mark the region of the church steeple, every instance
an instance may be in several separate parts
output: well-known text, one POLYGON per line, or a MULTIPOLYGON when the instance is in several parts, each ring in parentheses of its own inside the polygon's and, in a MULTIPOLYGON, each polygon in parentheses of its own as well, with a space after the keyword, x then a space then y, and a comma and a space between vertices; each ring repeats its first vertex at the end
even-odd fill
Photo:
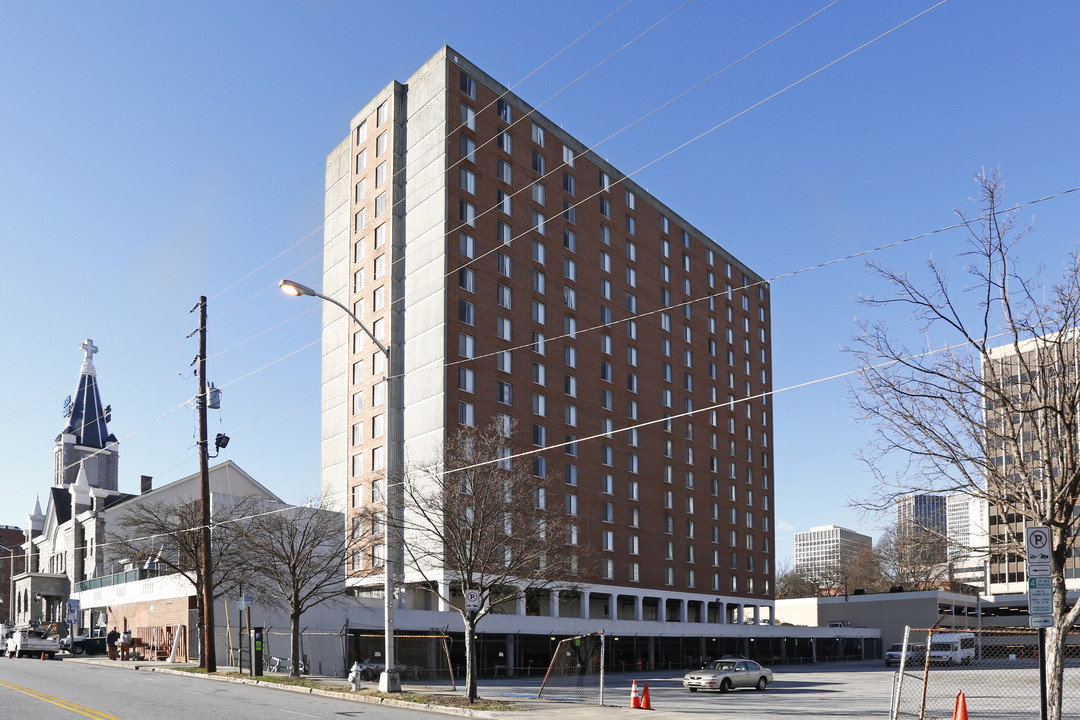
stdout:
POLYGON ((79 346, 85 353, 75 398, 66 409, 68 413, 69 421, 63 433, 76 436, 76 444, 97 449, 104 449, 109 442, 116 442, 115 438, 108 433, 107 424, 110 418, 111 408, 102 405, 97 384, 96 371, 93 362, 93 356, 99 349, 88 339, 79 346))
POLYGON ((66 486, 75 481, 80 469, 84 468, 89 486, 115 491, 117 487, 118 473, 118 441, 108 430, 107 424, 110 420, 111 407, 103 405, 99 393, 93 357, 99 349, 88 339, 79 346, 84 355, 75 397, 65 402, 64 414, 67 419, 66 427, 57 438, 54 447, 55 464, 54 473, 54 486, 66 486))

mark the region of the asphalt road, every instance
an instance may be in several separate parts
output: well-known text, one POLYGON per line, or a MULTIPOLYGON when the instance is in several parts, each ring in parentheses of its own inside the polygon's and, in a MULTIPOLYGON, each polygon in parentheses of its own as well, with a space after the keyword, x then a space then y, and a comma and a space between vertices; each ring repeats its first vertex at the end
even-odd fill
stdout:
POLYGON ((350 701, 172 674, 148 672, 63 661, 13 660, 0 658, 0 719, 66 720, 82 717, 104 720, 263 720, 280 719, 374 717, 390 720, 431 720, 431 713, 368 705, 350 701))

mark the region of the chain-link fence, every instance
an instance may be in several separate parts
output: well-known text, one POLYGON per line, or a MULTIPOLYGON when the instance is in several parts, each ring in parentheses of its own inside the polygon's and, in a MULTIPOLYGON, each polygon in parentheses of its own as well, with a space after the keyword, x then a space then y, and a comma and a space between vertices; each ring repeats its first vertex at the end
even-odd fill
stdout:
MULTIPOLYGON (((953 716, 958 694, 962 691, 970 718, 1040 718, 1041 693, 1039 661, 1039 639, 1037 631, 1026 628, 997 628, 980 630, 947 630, 909 629, 906 650, 898 647, 900 664, 894 681, 890 720, 917 718, 921 720, 949 719, 953 716)), ((1080 635, 1074 634, 1069 637, 1064 663, 1062 720, 1080 720, 1080 693, 1075 691, 1080 685, 1080 635)))
MULTIPOLYGON (((301 673, 305 674, 343 678, 348 674, 349 666, 345 665, 346 637, 344 633, 307 631, 300 634, 301 673)), ((235 667, 241 663, 245 673, 250 667, 250 639, 245 628, 239 631, 234 628, 229 634, 219 629, 215 634, 215 645, 218 664, 235 667)), ((290 655, 290 632, 288 628, 264 628, 262 653, 265 670, 273 672, 289 672, 291 660, 290 655)))

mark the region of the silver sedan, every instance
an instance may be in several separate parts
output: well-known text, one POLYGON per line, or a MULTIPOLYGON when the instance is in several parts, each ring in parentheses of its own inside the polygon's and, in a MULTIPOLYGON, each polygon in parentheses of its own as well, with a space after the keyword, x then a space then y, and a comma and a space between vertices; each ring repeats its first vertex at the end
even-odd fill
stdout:
POLYGON ((724 692, 741 687, 752 687, 762 692, 773 679, 772 671, 751 660, 720 660, 710 661, 704 668, 687 673, 683 679, 683 684, 691 693, 700 690, 717 690, 724 692))

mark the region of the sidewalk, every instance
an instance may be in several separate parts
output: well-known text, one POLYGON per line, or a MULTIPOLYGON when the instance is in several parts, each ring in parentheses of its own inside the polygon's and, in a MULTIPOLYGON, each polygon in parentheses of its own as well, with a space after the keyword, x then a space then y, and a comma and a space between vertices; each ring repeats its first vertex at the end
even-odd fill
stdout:
MULTIPOLYGON (((186 676, 214 681, 259 684, 288 691, 310 694, 324 694, 330 697, 368 704, 394 706, 420 711, 497 720, 523 720, 522 712, 527 712, 530 720, 629 720, 630 715, 639 718, 642 712, 623 707, 584 705, 528 699, 498 697, 500 701, 512 704, 516 709, 512 711, 499 712, 476 710, 448 706, 424 705, 368 696, 317 690, 304 687, 274 684, 274 677, 286 677, 287 673, 266 673, 256 678, 246 674, 242 677, 209 676, 185 672, 183 668, 197 667, 197 663, 172 663, 144 660, 112 661, 104 656, 78 656, 62 655, 63 661, 150 672, 182 673, 186 676)), ((415 693, 448 693, 447 688, 421 685, 403 684, 403 690, 415 693)), ((346 678, 307 675, 310 679, 346 689, 350 686, 346 678)), ((680 713, 651 711, 647 716, 649 720, 674 720, 680 713)), ((219 665, 219 672, 238 672, 235 667, 219 665)), ((368 681, 364 687, 372 687, 368 681)))

